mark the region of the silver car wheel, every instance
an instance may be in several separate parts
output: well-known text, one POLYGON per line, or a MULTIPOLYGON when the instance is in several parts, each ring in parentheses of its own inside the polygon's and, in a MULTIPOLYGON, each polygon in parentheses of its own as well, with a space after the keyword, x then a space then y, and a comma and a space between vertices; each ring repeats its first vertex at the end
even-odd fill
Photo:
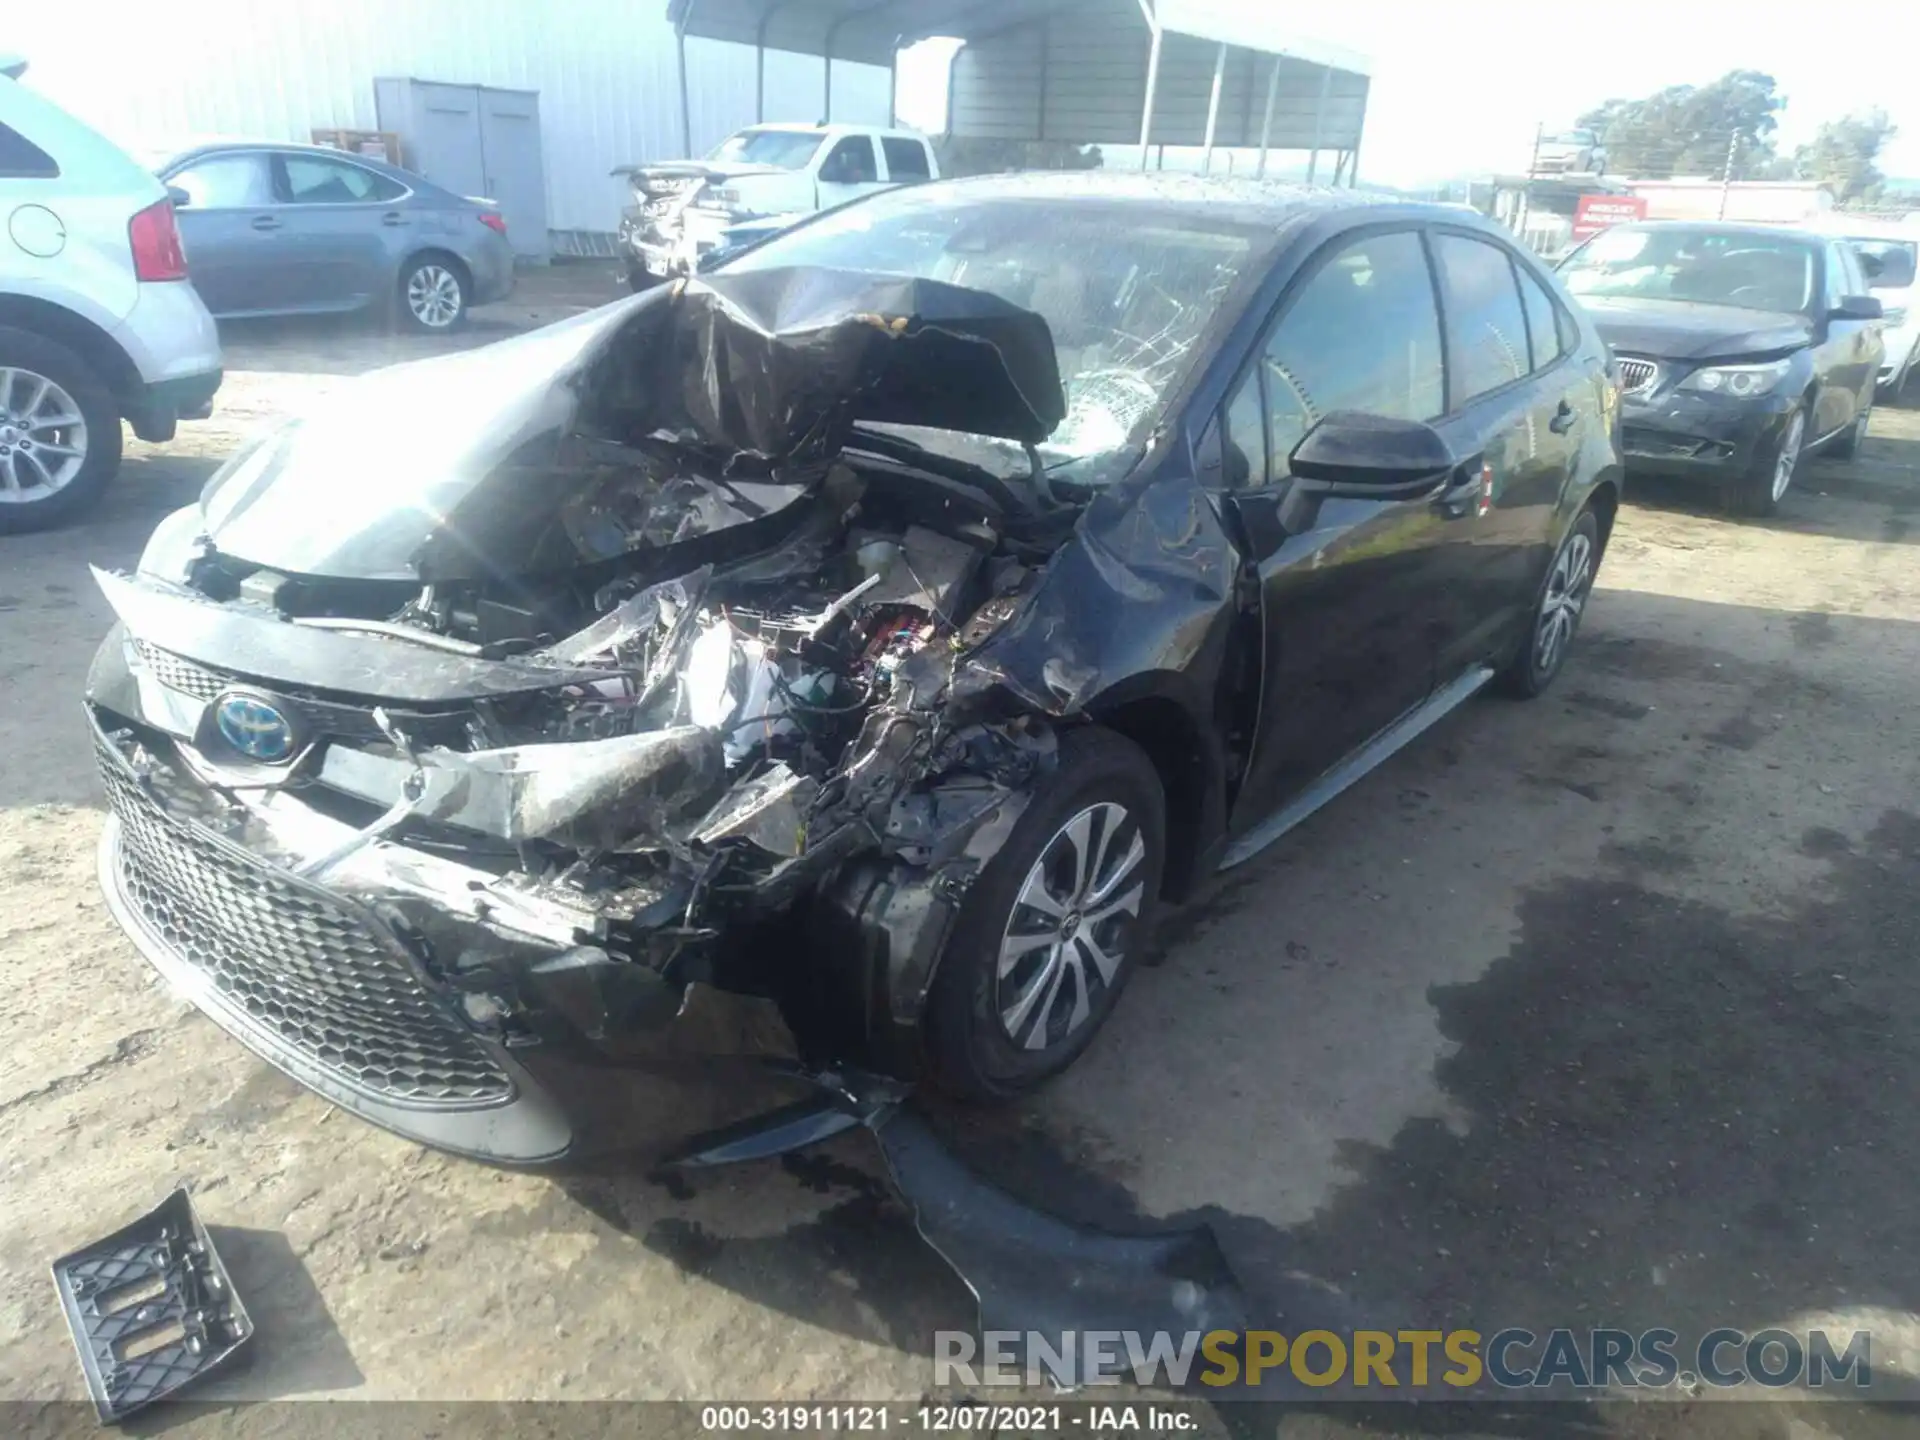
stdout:
POLYGON ((1804 412, 1796 411, 1791 417, 1776 460, 1771 491, 1772 499, 1777 503, 1790 487, 1800 454, 1804 432, 1804 412))
POLYGON ((463 303, 459 281, 451 271, 437 264, 423 264, 413 271, 408 281, 407 300, 410 311, 423 326, 434 329, 445 329, 459 318, 463 303))
POLYGON ((1588 536, 1577 529, 1571 534, 1555 560, 1542 601, 1535 636, 1534 660, 1536 671, 1548 675, 1557 667, 1575 632, 1593 577, 1593 546, 1588 536))
POLYGON ((1057 830, 1028 871, 1004 930, 998 962, 995 1005, 1008 1038, 1018 1047, 1040 1051, 1065 1040, 1090 1020, 1094 1001, 1117 980, 1131 923, 1138 918, 1145 896, 1143 879, 1146 843, 1139 826, 1123 805, 1103 801, 1078 812, 1057 830))
POLYGON ((0 368, 0 503, 30 503, 45 500, 67 486, 83 469, 88 451, 88 428, 75 399, 52 379, 22 368, 0 368))

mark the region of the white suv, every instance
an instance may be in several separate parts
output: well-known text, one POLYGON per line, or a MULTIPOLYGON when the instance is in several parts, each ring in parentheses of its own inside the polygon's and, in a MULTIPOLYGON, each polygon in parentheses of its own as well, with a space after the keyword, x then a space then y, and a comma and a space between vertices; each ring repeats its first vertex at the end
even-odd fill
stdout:
POLYGON ((120 464, 122 418, 142 440, 170 440, 178 419, 206 417, 221 379, 219 339, 214 323, 191 284, 171 204, 159 180, 101 136, 16 81, 25 64, 0 56, 0 533, 38 529, 70 519, 95 502, 120 464))

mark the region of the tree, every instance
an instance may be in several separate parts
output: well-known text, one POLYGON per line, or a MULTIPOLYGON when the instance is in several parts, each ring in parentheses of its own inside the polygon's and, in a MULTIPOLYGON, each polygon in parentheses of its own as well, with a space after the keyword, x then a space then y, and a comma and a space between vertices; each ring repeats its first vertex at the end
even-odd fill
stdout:
POLYGON ((1725 176, 1730 146, 1733 154, 1732 178, 1744 179, 1766 172, 1774 160, 1773 138, 1777 114, 1785 105, 1772 76, 1757 71, 1734 70, 1705 86, 1672 86, 1640 100, 1611 99, 1580 117, 1579 124, 1598 133, 1607 149, 1608 171, 1635 178, 1660 179, 1680 175, 1725 176))
POLYGON ((1823 124, 1812 141, 1795 152, 1795 168, 1801 177, 1830 185, 1838 202, 1874 197, 1884 180, 1875 163, 1882 148, 1898 132, 1884 110, 1876 108, 1864 115, 1856 115, 1823 124))

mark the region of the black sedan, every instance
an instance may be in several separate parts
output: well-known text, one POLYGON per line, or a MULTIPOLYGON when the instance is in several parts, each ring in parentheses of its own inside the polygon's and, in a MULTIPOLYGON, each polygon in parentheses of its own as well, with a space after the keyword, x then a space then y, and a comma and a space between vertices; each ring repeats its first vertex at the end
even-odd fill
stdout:
POLYGON ((813 218, 716 270, 489 348, 363 377, 318 413, 240 453, 154 536, 135 574, 98 576, 119 621, 95 658, 87 702, 112 815, 102 846, 107 900, 150 961, 235 1037, 338 1104, 405 1135, 471 1155, 526 1163, 698 1129, 691 1156, 764 1155, 881 1114, 918 1078, 978 1100, 1019 1096, 1072 1062, 1115 1006, 1156 906, 1252 855, 1486 685, 1535 696, 1563 667, 1620 502, 1617 399, 1604 344, 1552 277, 1502 232, 1459 210, 1280 188, 1142 177, 1028 175, 897 189, 813 218))
POLYGON ((1880 301, 1871 295, 1853 249, 1838 239, 1767 226, 1654 222, 1605 230, 1560 263, 1560 274, 1619 359, 1625 452, 1630 467, 1709 480, 1722 488, 1730 506, 1744 514, 1770 515, 1790 487, 1802 455, 1820 446, 1836 456, 1851 456, 1865 436, 1882 354, 1880 301))

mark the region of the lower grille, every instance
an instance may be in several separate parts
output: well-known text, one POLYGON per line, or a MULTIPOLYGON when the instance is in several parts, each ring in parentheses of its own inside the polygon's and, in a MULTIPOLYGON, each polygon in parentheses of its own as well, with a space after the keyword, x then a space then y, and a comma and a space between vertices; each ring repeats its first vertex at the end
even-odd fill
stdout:
POLYGON ((1620 376, 1620 386, 1622 393, 1635 393, 1652 387, 1658 373, 1658 368, 1653 362, 1641 359, 1617 357, 1616 362, 1620 376))
POLYGON ((354 908, 265 864, 200 829, 169 816, 135 781, 117 755, 103 749, 98 758, 105 790, 121 828, 117 862, 121 890, 155 941, 209 979, 243 1034, 252 1028, 294 1050, 339 1084, 389 1103, 426 1108, 464 1109, 500 1103, 513 1097, 513 1081, 477 1040, 444 1011, 395 944, 354 908))

